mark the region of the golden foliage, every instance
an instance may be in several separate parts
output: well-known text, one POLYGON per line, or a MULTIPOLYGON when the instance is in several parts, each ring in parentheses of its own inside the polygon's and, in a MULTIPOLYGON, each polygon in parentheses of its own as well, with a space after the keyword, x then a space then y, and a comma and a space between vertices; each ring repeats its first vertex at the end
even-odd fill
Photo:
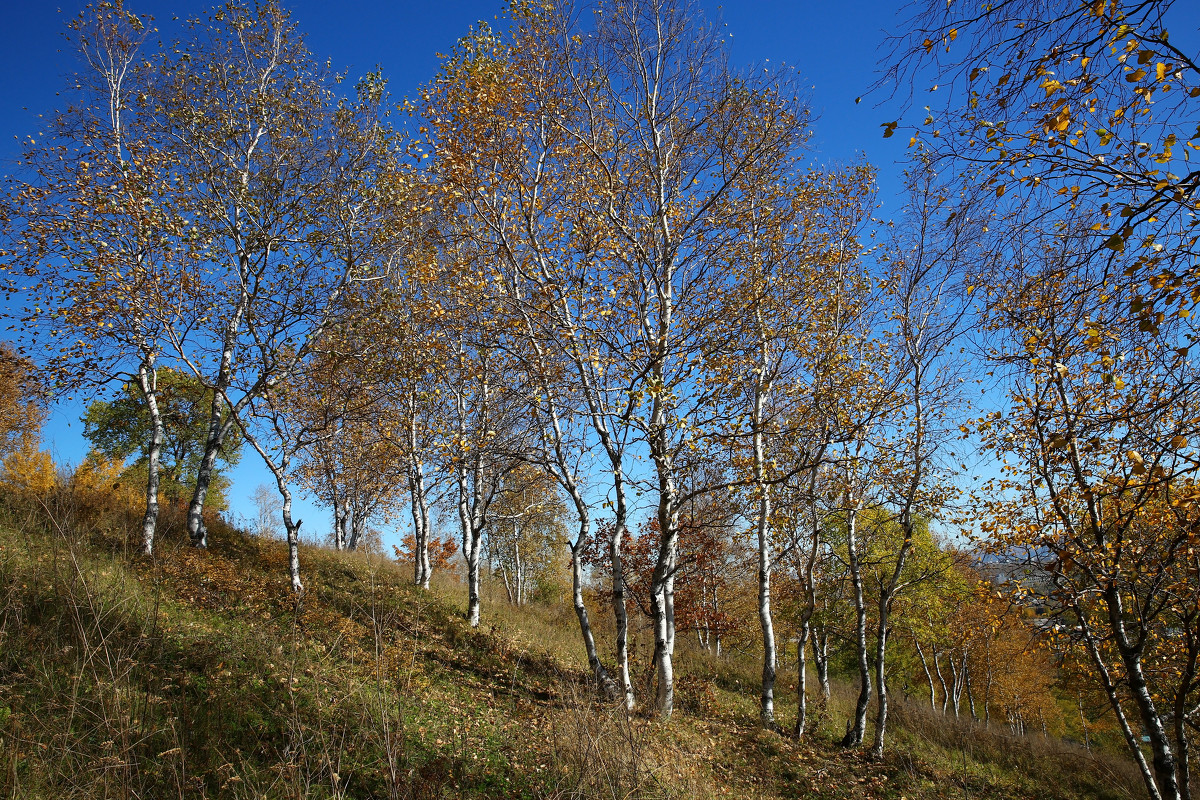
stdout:
POLYGON ((0 486, 10 492, 20 496, 35 497, 47 495, 58 483, 54 462, 49 452, 40 449, 38 440, 34 437, 24 436, 13 450, 4 458, 0 475, 0 486))

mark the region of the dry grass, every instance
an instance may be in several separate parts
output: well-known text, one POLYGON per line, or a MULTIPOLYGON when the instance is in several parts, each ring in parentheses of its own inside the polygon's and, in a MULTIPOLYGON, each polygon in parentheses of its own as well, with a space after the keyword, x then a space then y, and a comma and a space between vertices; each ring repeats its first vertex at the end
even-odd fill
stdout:
MULTIPOLYGON (((1039 737, 1016 739, 897 702, 892 753, 879 765, 833 745, 854 699, 851 688, 837 683, 824 726, 801 743, 761 727, 756 718, 757 654, 751 649, 717 659, 680 636, 677 713, 670 723, 600 702, 589 688, 575 615, 567 603, 513 607, 485 583, 483 625, 473 631, 462 618, 466 590, 453 573, 439 573, 429 594, 413 588, 407 567, 375 556, 302 548, 307 594, 299 609, 289 593, 283 544, 242 535, 214 520, 208 553, 188 548, 180 519, 168 511, 153 562, 133 555, 137 519, 89 498, 61 492, 40 505, 9 506, 10 524, 0 526, 0 798, 360 798, 522 797, 537 798, 716 798, 1133 797, 1139 786, 1124 764, 1039 737)), ((637 626, 632 636, 633 666, 641 697, 648 697, 649 637, 637 626)), ((781 673, 779 719, 789 724, 793 714, 786 671, 781 673)), ((592 610, 601 647, 611 646, 611 615, 592 610)))

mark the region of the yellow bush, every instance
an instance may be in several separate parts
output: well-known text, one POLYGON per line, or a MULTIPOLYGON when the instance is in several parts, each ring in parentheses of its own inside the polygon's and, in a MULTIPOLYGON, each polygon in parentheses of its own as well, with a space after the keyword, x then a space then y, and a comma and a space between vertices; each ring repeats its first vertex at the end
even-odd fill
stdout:
POLYGON ((132 508, 136 506, 141 498, 135 488, 121 478, 125 468, 125 458, 110 458, 93 450, 84 459, 75 471, 71 479, 71 487, 78 494, 90 498, 91 502, 98 505, 106 505, 99 500, 110 501, 117 505, 132 508))
POLYGON ((33 437, 24 437, 8 455, 4 457, 0 474, 0 486, 14 493, 39 496, 43 496, 51 491, 57 483, 56 469, 51 455, 38 447, 39 442, 33 437))

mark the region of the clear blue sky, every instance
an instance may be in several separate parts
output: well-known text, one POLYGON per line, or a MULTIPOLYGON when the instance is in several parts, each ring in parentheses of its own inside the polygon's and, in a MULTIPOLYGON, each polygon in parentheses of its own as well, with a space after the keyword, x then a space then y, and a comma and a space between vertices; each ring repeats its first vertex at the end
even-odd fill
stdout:
MULTIPOLYGON (((825 165, 866 158, 879 169, 881 216, 894 214, 899 169, 896 162, 904 157, 904 137, 882 138, 880 125, 900 115, 871 97, 856 105, 853 99, 865 94, 874 80, 885 31, 898 24, 897 3, 883 0, 852 2, 800 2, 796 0, 742 0, 732 4, 700 3, 707 16, 721 23, 735 68, 784 63, 798 69, 817 115, 812 160, 825 165)), ((306 35, 312 53, 352 79, 381 64, 396 98, 402 97, 433 76, 444 53, 479 20, 493 21, 503 8, 501 0, 442 0, 438 2, 347 0, 337 3, 304 0, 285 4, 306 35)), ((79 0, 58 3, 39 0, 9 3, 0 37, 0 101, 0 171, 6 172, 18 151, 17 142, 40 129, 39 114, 51 112, 62 102, 55 95, 79 65, 61 33, 83 6, 79 0)), ((64 404, 55 409, 44 433, 57 461, 77 463, 85 453, 79 404, 64 404)), ((170 41, 179 29, 172 18, 201 15, 212 4, 190 0, 176 3, 127 1, 131 11, 154 15, 162 39, 170 41)), ((233 476, 232 511, 250 517, 255 486, 272 481, 248 448, 233 476)), ((304 518, 307 535, 324 534, 330 512, 302 503, 297 515, 304 518)))

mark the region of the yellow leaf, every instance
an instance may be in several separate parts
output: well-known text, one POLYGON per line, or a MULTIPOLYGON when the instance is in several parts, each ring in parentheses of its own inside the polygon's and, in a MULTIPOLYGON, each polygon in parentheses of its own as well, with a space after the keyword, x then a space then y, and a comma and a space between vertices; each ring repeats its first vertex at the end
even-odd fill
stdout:
POLYGON ((1048 78, 1040 85, 1045 91, 1047 97, 1057 91, 1062 89, 1063 85, 1060 81, 1048 78))

